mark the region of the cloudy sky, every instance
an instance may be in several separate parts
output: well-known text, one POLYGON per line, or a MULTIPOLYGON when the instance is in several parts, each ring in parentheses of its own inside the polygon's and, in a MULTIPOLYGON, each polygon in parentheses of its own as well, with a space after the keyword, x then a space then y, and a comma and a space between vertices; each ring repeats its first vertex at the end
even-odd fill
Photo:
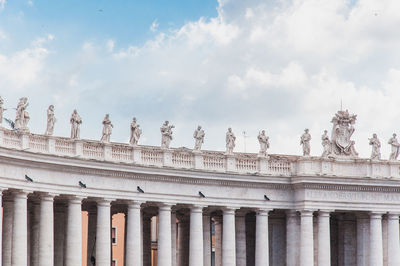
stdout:
POLYGON ((271 153, 300 154, 299 138, 305 128, 309 128, 312 135, 312 155, 320 155, 322 151, 320 137, 324 129, 331 130, 331 118, 340 107, 358 115, 354 137, 360 157, 370 157, 368 139, 374 132, 381 138, 383 159, 388 157, 389 149, 387 142, 393 132, 400 133, 400 1, 396 0, 261 0, 206 0, 90 1, 0 0, 0 94, 5 101, 6 117, 15 119, 15 107, 20 96, 29 97, 30 128, 33 133, 44 133, 47 106, 54 103, 57 121, 54 135, 68 136, 70 130, 69 117, 75 107, 83 119, 81 138, 100 139, 104 114, 109 113, 114 126, 112 141, 125 142, 129 139, 129 123, 134 115, 143 129, 141 144, 160 145, 160 127, 165 119, 175 125, 173 147, 193 147, 192 133, 199 123, 206 131, 205 149, 224 150, 226 128, 231 126, 238 138, 236 150, 251 152, 258 152, 257 133, 264 128, 270 137, 271 153))

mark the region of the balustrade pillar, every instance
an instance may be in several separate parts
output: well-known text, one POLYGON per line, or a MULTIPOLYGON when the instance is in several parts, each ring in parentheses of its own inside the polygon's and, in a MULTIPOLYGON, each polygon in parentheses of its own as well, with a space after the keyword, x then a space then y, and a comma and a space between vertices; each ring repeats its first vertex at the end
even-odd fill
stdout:
POLYGON ((235 266, 236 264, 236 256, 235 233, 235 209, 233 208, 227 208, 223 210, 223 225, 222 248, 222 266, 235 266))
POLYGON ((141 266, 143 262, 142 261, 142 249, 140 233, 141 225, 141 202, 128 202, 127 228, 127 232, 126 237, 127 235, 126 244, 126 266, 134 266, 138 265, 141 266))
POLYGON ((255 262, 255 266, 268 266, 269 264, 269 241, 268 236, 269 232, 268 225, 268 214, 270 210, 266 210, 262 209, 257 212, 256 217, 256 231, 255 262))
POLYGON ((111 200, 101 200, 97 202, 97 215, 96 238, 96 266, 109 266, 111 263, 111 200))
POLYGON ((313 266, 314 264, 314 256, 313 225, 313 211, 309 210, 301 210, 300 212, 301 216, 300 235, 300 266, 313 266))
POLYGON ((330 212, 325 210, 320 210, 318 213, 318 261, 317 265, 331 266, 330 242, 330 212))
POLYGON ((388 216, 388 246, 387 244, 388 250, 388 266, 396 266, 400 265, 400 249, 399 228, 399 214, 397 213, 389 213, 388 216))
POLYGON ((372 212, 370 214, 370 265, 377 266, 382 266, 383 264, 383 252, 382 231, 382 213, 378 213, 372 212))
POLYGON ((37 265, 44 266, 50 266, 54 265, 54 215, 53 211, 54 207, 53 208, 54 195, 42 195, 40 199, 40 213, 39 236, 39 264, 37 265))
POLYGON ((159 207, 159 219, 158 242, 158 254, 157 258, 158 266, 171 266, 172 261, 171 256, 171 205, 164 204, 159 207))
POLYGON ((65 266, 78 266, 82 264, 82 221, 81 204, 82 198, 71 198, 68 200, 67 223, 66 235, 65 258, 65 266))
POLYGON ((203 218, 202 213, 203 207, 199 206, 195 206, 191 208, 190 217, 190 233, 189 256, 189 266, 204 266, 203 261, 203 218))

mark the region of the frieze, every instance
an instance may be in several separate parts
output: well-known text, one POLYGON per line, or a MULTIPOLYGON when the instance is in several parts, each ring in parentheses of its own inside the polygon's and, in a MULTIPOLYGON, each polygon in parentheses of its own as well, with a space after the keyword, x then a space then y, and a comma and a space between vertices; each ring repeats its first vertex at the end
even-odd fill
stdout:
POLYGON ((375 202, 400 202, 400 194, 393 193, 371 192, 361 191, 357 192, 351 191, 335 191, 313 190, 306 190, 305 197, 306 200, 313 200, 336 201, 346 201, 354 203, 355 202, 364 202, 368 203, 375 202))

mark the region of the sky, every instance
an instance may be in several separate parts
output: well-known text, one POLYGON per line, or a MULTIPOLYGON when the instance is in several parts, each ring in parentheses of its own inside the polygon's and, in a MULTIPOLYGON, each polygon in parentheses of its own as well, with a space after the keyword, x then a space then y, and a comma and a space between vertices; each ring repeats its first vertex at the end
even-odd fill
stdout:
POLYGON ((367 140, 376 132, 382 143, 382 158, 387 159, 391 148, 387 143, 394 131, 400 135, 400 15, 400 0, 216 0, 78 1, 0 0, 0 96, 5 100, 5 117, 13 119, 19 97, 29 97, 30 132, 42 134, 46 127, 46 109, 51 104, 55 105, 55 136, 70 136, 69 119, 74 108, 82 116, 81 137, 85 139, 100 139, 104 114, 109 113, 114 126, 111 141, 127 142, 129 138, 129 124, 135 116, 143 131, 139 144, 160 146, 160 126, 166 120, 175 125, 171 147, 194 147, 193 132, 198 125, 202 125, 206 134, 203 149, 224 150, 226 129, 231 126, 237 138, 235 151, 258 152, 257 132, 265 129, 270 138, 270 153, 300 155, 302 152, 299 139, 305 128, 309 128, 312 136, 311 155, 318 156, 322 153, 321 137, 324 129, 331 131, 331 120, 335 113, 342 108, 358 115, 353 138, 360 157, 368 158, 372 152, 367 140))

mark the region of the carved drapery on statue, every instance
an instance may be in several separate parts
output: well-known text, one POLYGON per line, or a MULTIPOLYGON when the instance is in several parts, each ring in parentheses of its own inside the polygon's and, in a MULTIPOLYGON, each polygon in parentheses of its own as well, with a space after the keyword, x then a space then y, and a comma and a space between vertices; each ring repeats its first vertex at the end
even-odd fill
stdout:
POLYGON ((354 126, 357 115, 349 114, 348 110, 345 111, 338 111, 332 119, 333 124, 331 142, 332 140, 332 154, 339 156, 347 156, 356 157, 359 155, 356 151, 354 146, 355 142, 351 138, 354 131, 354 126))

